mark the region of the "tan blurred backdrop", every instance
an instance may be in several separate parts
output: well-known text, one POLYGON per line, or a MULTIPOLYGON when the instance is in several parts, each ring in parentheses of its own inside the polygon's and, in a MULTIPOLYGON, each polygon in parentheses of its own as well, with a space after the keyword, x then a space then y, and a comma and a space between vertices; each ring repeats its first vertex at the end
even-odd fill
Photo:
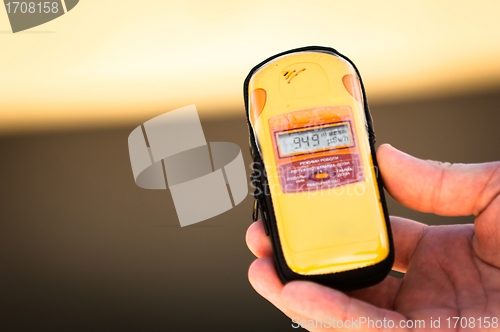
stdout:
POLYGON ((241 82, 251 67, 271 55, 292 48, 310 45, 330 46, 349 56, 358 66, 365 81, 371 100, 403 99, 408 97, 435 96, 482 89, 500 84, 499 3, 491 1, 420 1, 416 2, 386 1, 312 1, 306 5, 303 1, 179 1, 144 0, 140 1, 116 1, 82 0, 71 12, 41 26, 15 34, 11 33, 6 11, 0 9, 0 133, 80 127, 113 126, 140 121, 166 110, 194 103, 209 116, 238 110, 242 107, 241 82))
MULTIPOLYGON (((246 146, 248 138, 243 107, 242 86, 246 74, 255 64, 280 51, 307 45, 322 45, 336 48, 356 62, 366 85, 378 143, 388 143, 419 158, 470 163, 500 160, 498 125, 500 121, 500 24, 498 18, 500 4, 492 1, 377 1, 162 1, 158 0, 126 1, 83 0, 70 12, 47 24, 12 35, 5 10, 0 10, 0 331, 294 331, 291 321, 253 291, 247 280, 246 271, 253 258, 243 240, 250 221, 252 197, 228 212, 197 225, 180 228, 169 191, 140 190, 134 183, 128 155, 127 135, 141 123, 161 113, 190 104, 197 104, 207 141, 229 141, 241 145, 246 165, 251 162, 246 146)), ((389 212, 430 224, 473 223, 471 215, 448 218, 410 211, 389 198, 389 212)))

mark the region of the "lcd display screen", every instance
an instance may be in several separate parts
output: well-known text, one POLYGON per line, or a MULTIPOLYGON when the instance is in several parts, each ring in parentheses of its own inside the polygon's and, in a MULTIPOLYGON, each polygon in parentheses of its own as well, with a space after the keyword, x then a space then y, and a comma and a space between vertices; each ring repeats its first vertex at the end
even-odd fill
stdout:
POLYGON ((350 128, 348 123, 341 123, 328 126, 316 127, 311 129, 285 132, 277 135, 278 146, 280 152, 280 156, 289 156, 295 154, 299 154, 315 152, 319 150, 323 150, 349 146, 353 144, 350 128))

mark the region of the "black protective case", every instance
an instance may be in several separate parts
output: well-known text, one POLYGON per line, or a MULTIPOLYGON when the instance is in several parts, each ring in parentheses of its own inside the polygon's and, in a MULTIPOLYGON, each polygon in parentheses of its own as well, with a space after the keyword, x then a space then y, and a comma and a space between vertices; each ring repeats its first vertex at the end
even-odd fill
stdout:
POLYGON ((252 185, 255 189, 254 195, 255 199, 253 215, 253 221, 257 220, 259 212, 264 223, 266 234, 271 237, 274 254, 274 258, 276 269, 281 280, 284 283, 294 280, 304 280, 316 282, 340 290, 345 291, 368 287, 382 281, 390 272, 394 262, 394 248, 390 222, 381 179, 380 172, 376 172, 382 206, 387 229, 390 249, 387 257, 382 261, 374 265, 348 271, 328 274, 306 276, 292 271, 286 263, 280 243, 272 201, 269 193, 264 164, 258 149, 249 117, 248 92, 249 81, 254 73, 269 62, 276 58, 287 54, 306 51, 313 51, 331 54, 343 58, 351 64, 359 77, 364 103, 364 107, 367 123, 373 165, 378 168, 375 150, 375 138, 372 121, 363 84, 358 70, 352 61, 332 48, 317 46, 311 46, 294 49, 274 55, 260 63, 251 70, 244 82, 244 99, 249 131, 250 150, 253 160, 253 173, 250 177, 252 185))

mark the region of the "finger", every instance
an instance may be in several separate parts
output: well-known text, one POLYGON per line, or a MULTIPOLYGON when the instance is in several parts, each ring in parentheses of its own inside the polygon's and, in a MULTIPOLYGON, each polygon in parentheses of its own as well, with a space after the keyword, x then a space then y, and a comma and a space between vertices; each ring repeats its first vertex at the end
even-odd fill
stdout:
MULTIPOLYGON (((418 243, 424 231, 429 226, 411 220, 398 217, 391 216, 391 225, 395 249, 395 263, 393 269, 400 272, 406 272, 409 262, 418 243)), ((265 233, 262 221, 260 220, 251 224, 246 233, 246 241, 249 248, 256 257, 272 257, 273 253, 270 239, 265 233)))
POLYGON ((274 267, 272 259, 267 257, 255 260, 251 265, 249 269, 248 276, 250 282, 252 286, 259 294, 270 302, 288 316, 291 317, 297 316, 294 312, 283 305, 281 299, 281 293, 283 289, 283 285, 278 276, 274 267))
MULTIPOLYGON (((379 328, 365 324, 360 326, 363 319, 370 319, 373 321, 390 321, 395 322, 394 328, 398 328, 397 323, 405 318, 398 313, 389 310, 378 308, 362 301, 353 298, 341 292, 314 283, 302 281, 295 281, 287 284, 282 291, 282 303, 290 310, 309 319, 313 326, 303 326, 313 331, 327 330, 332 327, 339 331, 351 331, 355 330, 370 331, 391 331, 391 328, 379 328), (332 326, 325 326, 330 323, 335 324, 332 326), (352 326, 355 321, 356 326, 352 326)), ((397 329, 400 331, 405 331, 405 329, 397 329)))
POLYGON ((418 159, 402 152, 385 143, 377 150, 377 158, 386 189, 400 203, 410 208, 423 212, 428 212, 448 216, 477 215, 481 213, 498 193, 498 187, 491 182, 497 171, 497 181, 500 176, 500 163, 468 164, 452 164, 418 159))
MULTIPOLYGON (((391 225, 395 250, 395 262, 393 268, 394 270, 405 273, 407 269, 416 247, 424 232, 428 226, 405 218, 391 216, 391 225)), ((246 236, 247 245, 255 256, 259 257, 272 257, 273 253, 270 239, 265 233, 262 219, 251 224, 247 231, 246 236)))
POLYGON ((250 225, 247 230, 246 237, 246 241, 247 245, 253 254, 257 257, 272 257, 273 255, 272 247, 270 237, 265 234, 264 226, 262 220, 258 220, 250 225))
POLYGON ((410 261, 420 240, 422 238, 425 231, 428 227, 427 225, 404 218, 391 216, 390 218, 391 222, 391 226, 395 251, 395 259, 393 269, 397 271, 405 273, 408 267, 410 261))

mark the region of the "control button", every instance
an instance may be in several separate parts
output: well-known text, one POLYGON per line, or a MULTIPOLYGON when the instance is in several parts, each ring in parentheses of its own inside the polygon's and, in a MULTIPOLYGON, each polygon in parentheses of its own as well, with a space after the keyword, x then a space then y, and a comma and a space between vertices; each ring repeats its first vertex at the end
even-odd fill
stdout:
POLYGON ((253 90, 251 94, 250 101, 250 118, 253 122, 254 125, 262 112, 266 104, 267 98, 267 91, 261 88, 256 88, 258 89, 253 90))
POLYGON ((330 178, 330 174, 326 172, 315 172, 311 177, 311 179, 317 181, 321 181, 326 180, 330 178))
POLYGON ((362 97, 360 84, 358 79, 356 75, 350 74, 346 74, 342 79, 344 86, 349 93, 350 94, 358 101, 360 102, 362 101, 362 97))

